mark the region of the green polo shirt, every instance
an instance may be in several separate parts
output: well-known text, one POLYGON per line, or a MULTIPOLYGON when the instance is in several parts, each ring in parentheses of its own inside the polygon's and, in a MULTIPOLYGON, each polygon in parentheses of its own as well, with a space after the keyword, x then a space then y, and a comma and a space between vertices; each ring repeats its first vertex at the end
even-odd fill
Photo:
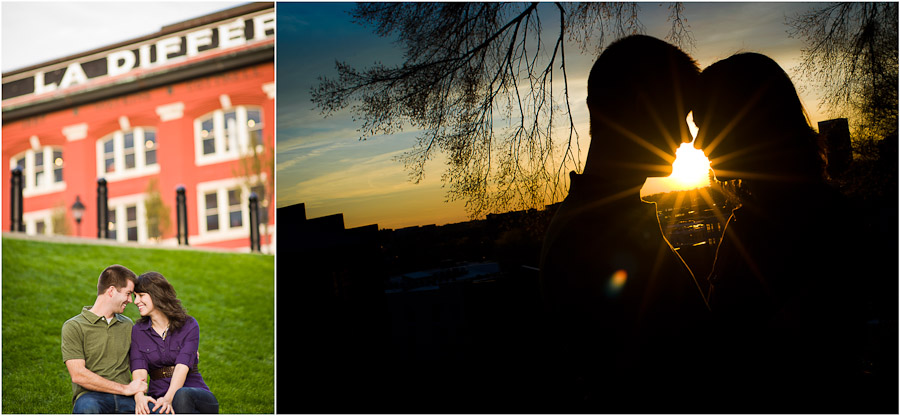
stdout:
MULTIPOLYGON (((63 324, 61 338, 62 357, 64 362, 73 359, 83 359, 87 369, 106 379, 123 384, 128 384, 131 380, 129 352, 133 322, 129 317, 117 313, 109 324, 106 319, 89 311, 90 306, 85 306, 80 314, 68 320, 63 324)), ((76 383, 72 383, 73 393, 73 403, 82 394, 89 391, 76 383)))

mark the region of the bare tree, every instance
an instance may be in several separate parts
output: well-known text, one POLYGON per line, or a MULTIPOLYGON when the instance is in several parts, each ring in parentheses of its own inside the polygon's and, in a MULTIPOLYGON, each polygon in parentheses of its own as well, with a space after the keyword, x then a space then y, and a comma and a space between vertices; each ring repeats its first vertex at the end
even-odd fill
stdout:
POLYGON ((811 81, 812 87, 823 90, 821 105, 834 116, 849 117, 854 124, 857 138, 883 137, 897 130, 898 54, 898 10, 896 2, 868 3, 847 2, 843 3, 832 3, 816 7, 787 19, 787 24, 791 27, 790 34, 803 40, 806 45, 802 52, 802 61, 797 68, 801 76, 811 81))
MULTIPOLYGON (((422 131, 413 148, 398 158, 416 184, 424 178, 426 163, 440 153, 446 154, 447 166, 442 178, 450 200, 465 200, 469 215, 475 217, 486 213, 538 207, 564 197, 568 169, 581 170, 578 136, 572 115, 566 62, 567 40, 580 44, 582 51, 597 52, 607 43, 628 34, 643 33, 644 29, 638 18, 639 5, 635 3, 370 3, 358 4, 352 14, 357 23, 370 25, 378 36, 394 37, 405 52, 404 63, 393 68, 377 63, 362 71, 338 61, 336 78, 319 77, 320 84, 312 88, 312 101, 326 115, 350 106, 360 124, 361 140, 410 128, 422 131)), ((673 29, 667 40, 682 46, 693 42, 679 4, 669 8, 673 29)))
POLYGON ((264 252, 271 244, 271 236, 268 228, 270 207, 274 188, 275 153, 273 149, 266 148, 264 144, 271 140, 271 136, 263 137, 269 130, 262 129, 249 132, 249 142, 240 159, 238 165, 233 168, 233 176, 240 179, 244 186, 251 192, 256 192, 258 199, 258 218, 263 230, 261 234, 261 244, 264 252))

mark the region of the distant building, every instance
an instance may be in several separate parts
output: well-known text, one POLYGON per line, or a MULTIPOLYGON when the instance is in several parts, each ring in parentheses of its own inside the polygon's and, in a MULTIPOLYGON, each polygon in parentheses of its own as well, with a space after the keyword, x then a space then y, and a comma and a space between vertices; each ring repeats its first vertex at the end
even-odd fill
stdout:
POLYGON ((839 118, 818 122, 819 133, 817 145, 827 160, 827 173, 833 178, 837 178, 841 177, 850 165, 853 159, 849 128, 848 119, 844 118, 839 118))
POLYGON ((10 230, 8 191, 12 168, 23 168, 25 232, 29 234, 52 234, 67 229, 71 235, 79 228, 81 237, 97 237, 97 180, 104 177, 108 184, 109 224, 109 237, 122 242, 150 242, 154 235, 156 205, 151 208, 149 186, 154 182, 169 215, 170 225, 158 239, 165 244, 176 244, 176 187, 185 186, 189 245, 249 251, 249 193, 258 193, 263 251, 270 252, 275 215, 269 215, 273 192, 275 87, 274 76, 275 3, 252 3, 161 28, 154 34, 2 74, 2 152, 6 165, 2 178, 6 192, 2 229, 10 230), (86 207, 83 221, 77 228, 70 209, 77 197, 86 207))

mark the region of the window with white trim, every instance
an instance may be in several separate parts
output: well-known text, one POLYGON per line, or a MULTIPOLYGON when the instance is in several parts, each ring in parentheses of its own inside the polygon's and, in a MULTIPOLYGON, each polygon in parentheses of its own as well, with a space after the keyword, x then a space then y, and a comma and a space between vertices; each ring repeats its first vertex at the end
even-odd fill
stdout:
POLYGON ((144 194, 133 195, 111 199, 108 202, 108 217, 107 221, 108 238, 120 242, 135 242, 144 243, 148 241, 148 229, 146 217, 145 198, 144 194))
POLYGON ((236 229, 241 229, 244 223, 244 217, 247 213, 243 201, 249 197, 249 192, 247 192, 239 186, 236 187, 215 189, 204 193, 204 194, 205 232, 226 231, 236 229))
POLYGON ((126 207, 126 239, 129 241, 138 241, 138 225, 137 206, 126 207))
POLYGON ((64 163, 62 147, 46 146, 36 150, 30 149, 15 156, 10 161, 10 170, 17 166, 23 169, 23 196, 31 196, 62 191, 66 189, 63 173, 64 163))
POLYGON ((115 208, 110 208, 107 212, 108 218, 107 216, 108 223, 107 238, 113 240, 117 240, 117 228, 116 224, 117 214, 115 208))
POLYGON ((42 220, 41 220, 37 222, 36 223, 36 234, 41 235, 46 234, 46 222, 42 220))
POLYGON ((217 110, 196 119, 194 124, 195 130, 195 161, 197 165, 204 165, 234 160, 248 154, 251 144, 259 154, 264 148, 263 137, 264 128, 261 108, 257 107, 243 106, 237 106, 232 108, 217 110))
MULTIPOLYGON (((199 244, 218 241, 247 238, 249 243, 249 198, 251 191, 260 193, 261 187, 248 188, 242 179, 234 178, 219 180, 197 184, 197 208, 199 235, 191 241, 199 244)), ((260 222, 260 229, 263 230, 263 224, 260 222)))
POLYGON ((263 123, 261 110, 257 108, 247 108, 247 125, 249 141, 248 139, 248 145, 256 146, 256 153, 262 153, 265 145, 263 138, 263 123))
POLYGON ((54 234, 53 220, 54 210, 52 209, 41 210, 23 213, 23 224, 25 227, 25 233, 28 235, 50 235, 54 234))
POLYGON ((241 207, 241 189, 237 188, 228 190, 228 199, 229 203, 228 207, 229 223, 229 228, 234 228, 241 227, 243 223, 242 218, 243 215, 241 207))
POLYGON ((132 129, 117 131, 106 136, 97 141, 97 175, 111 181, 126 179, 158 173, 159 167, 156 156, 157 146, 157 135, 154 129, 146 127, 137 127, 132 129))
POLYGON ((205 205, 204 205, 206 221, 206 231, 215 231, 219 230, 218 194, 217 190, 205 194, 205 205))

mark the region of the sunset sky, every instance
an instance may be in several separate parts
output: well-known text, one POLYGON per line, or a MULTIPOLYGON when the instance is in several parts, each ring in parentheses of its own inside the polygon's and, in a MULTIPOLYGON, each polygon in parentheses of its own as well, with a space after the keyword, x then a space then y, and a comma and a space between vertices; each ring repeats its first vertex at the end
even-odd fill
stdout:
MULTIPOLYGON (((347 227, 371 224, 386 228, 465 221, 467 217, 462 201, 449 203, 440 179, 445 167, 440 157, 431 160, 422 184, 411 184, 402 165, 392 159, 410 147, 418 133, 413 131, 359 141, 358 124, 347 110, 324 118, 312 105, 309 92, 320 76, 334 76, 334 61, 345 61, 361 69, 377 62, 392 64, 400 62, 403 52, 389 40, 373 36, 370 29, 351 22, 348 12, 354 3, 277 3, 277 169, 277 207, 305 202, 308 218, 343 213, 347 227)), ((63 3, 3 1, 2 10, 2 70, 15 69, 152 33, 162 26, 234 6, 242 2, 179 2, 63 3)), ((792 68, 798 63, 802 41, 788 37, 785 18, 813 6, 809 3, 686 3, 685 13, 697 44, 689 53, 704 67, 735 52, 748 51, 768 54, 793 76, 792 68)), ((581 141, 582 163, 590 144, 584 100, 587 73, 595 56, 579 55, 580 49, 572 44, 567 49, 569 87, 572 91, 573 115, 581 141)), ((663 38, 668 31, 666 3, 642 3, 640 17, 647 35, 663 38)), ((817 96, 802 94, 813 124, 826 118, 818 111, 817 96)), ((649 180, 644 193, 663 191, 662 180, 649 180)))
MULTIPOLYGON (((414 225, 441 224, 468 220, 462 202, 446 203, 446 189, 441 187, 440 177, 444 170, 443 160, 435 157, 427 171, 425 181, 417 185, 409 182, 403 165, 391 159, 411 147, 416 131, 359 141, 358 122, 353 121, 350 110, 324 117, 313 108, 309 92, 319 76, 334 77, 334 61, 346 61, 360 70, 378 61, 388 65, 399 62, 403 51, 386 39, 377 37, 367 28, 351 22, 348 12, 353 3, 278 3, 277 82, 277 207, 305 203, 308 218, 343 213, 346 227, 375 224, 382 228, 397 228, 414 225)), ((686 3, 685 14, 697 44, 690 53, 703 68, 736 52, 758 52, 772 57, 797 81, 792 69, 798 64, 802 42, 787 35, 786 17, 808 9, 811 3, 686 3)), ((567 48, 569 86, 571 90, 583 92, 573 97, 573 113, 582 143, 582 163, 590 143, 584 94, 586 79, 593 56, 578 56, 579 48, 573 45, 567 48)), ((663 38, 667 32, 667 4, 643 3, 640 16, 647 35, 663 38)), ((825 119, 819 112, 817 96, 801 94, 813 123, 825 119)), ((654 180, 645 185, 644 194, 667 190, 661 180, 654 180)))

